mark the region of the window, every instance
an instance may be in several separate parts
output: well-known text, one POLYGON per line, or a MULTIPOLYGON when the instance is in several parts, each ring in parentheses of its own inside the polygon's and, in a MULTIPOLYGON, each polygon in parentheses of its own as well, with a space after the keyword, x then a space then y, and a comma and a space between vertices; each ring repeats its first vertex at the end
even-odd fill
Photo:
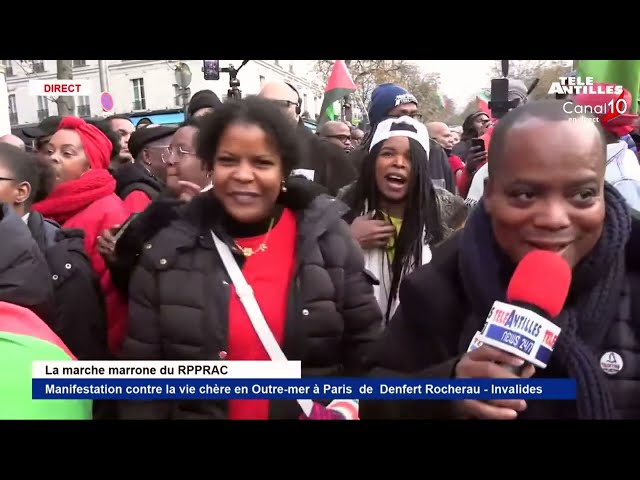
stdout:
POLYGON ((90 96, 82 96, 77 98, 77 115, 80 117, 91 117, 90 100, 90 96))
POLYGON ((3 60, 2 62, 5 68, 5 76, 8 77, 12 76, 15 74, 13 72, 11 60, 3 60))
POLYGON ((41 73, 45 72, 45 69, 44 60, 32 60, 32 69, 33 73, 41 73))
POLYGON ((174 92, 174 106, 179 107, 183 106, 182 105, 182 97, 183 93, 181 87, 177 84, 173 84, 174 92))
POLYGON ((261 87, 262 87, 265 81, 265 77, 262 75, 260 75, 259 78, 259 83, 261 87))
POLYGON ((146 103, 144 87, 144 81, 142 77, 137 79, 132 79, 133 93, 134 102, 133 103, 133 110, 146 110, 146 103))
POLYGON ((182 96, 182 92, 180 86, 177 84, 173 84, 174 90, 174 104, 177 108, 178 107, 182 106, 182 102, 181 98, 182 96))
POLYGON ((41 121, 48 117, 49 117, 48 101, 46 97, 42 96, 38 96, 37 99, 38 108, 37 109, 38 121, 41 121))
POLYGON ((87 65, 86 62, 86 60, 73 60, 72 63, 73 68, 84 67, 87 65))
POLYGON ((190 87, 187 87, 185 92, 178 84, 173 84, 174 90, 174 101, 176 107, 183 107, 188 103, 191 96, 191 91, 190 87))
POLYGON ((10 122, 11 125, 15 125, 19 124, 16 103, 16 99, 15 94, 12 94, 8 96, 8 106, 10 122))

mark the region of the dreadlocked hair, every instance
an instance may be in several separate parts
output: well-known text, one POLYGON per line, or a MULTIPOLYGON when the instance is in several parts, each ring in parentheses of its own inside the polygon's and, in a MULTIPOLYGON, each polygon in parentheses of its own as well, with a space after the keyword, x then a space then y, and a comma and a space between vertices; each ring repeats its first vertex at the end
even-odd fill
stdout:
MULTIPOLYGON (((395 253, 391 268, 392 283, 390 289, 390 296, 385 317, 388 322, 393 301, 397 296, 402 274, 412 266, 421 266, 423 246, 432 243, 438 243, 444 239, 444 229, 442 225, 439 204, 428 168, 428 157, 422 146, 414 139, 409 138, 411 173, 409 180, 409 186, 404 208, 402 226, 394 244, 395 253)), ((355 211, 363 212, 366 206, 368 211, 380 210, 380 197, 376 179, 376 165, 379 154, 385 142, 380 142, 365 157, 359 177, 353 189, 345 195, 344 201, 355 211)))

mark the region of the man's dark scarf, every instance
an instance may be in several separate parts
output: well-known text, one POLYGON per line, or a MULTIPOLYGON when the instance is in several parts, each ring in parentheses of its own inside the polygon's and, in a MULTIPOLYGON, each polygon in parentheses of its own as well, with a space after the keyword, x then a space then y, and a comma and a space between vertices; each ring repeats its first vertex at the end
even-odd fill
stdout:
MULTIPOLYGON (((569 378, 575 378, 577 386, 577 413, 579 419, 614 419, 614 407, 605 376, 599 366, 599 361, 591 347, 600 345, 610 325, 619 311, 619 300, 625 284, 625 247, 631 231, 631 218, 623 197, 612 187, 607 185, 605 189, 606 217, 602 235, 592 252, 573 269, 573 278, 568 300, 562 313, 554 320, 562 329, 555 346, 551 362, 564 370, 569 378)), ((465 226, 461 243, 460 265, 465 290, 470 299, 474 314, 486 317, 494 301, 506 301, 506 288, 515 266, 498 247, 493 236, 489 217, 481 201, 470 216, 465 226)))

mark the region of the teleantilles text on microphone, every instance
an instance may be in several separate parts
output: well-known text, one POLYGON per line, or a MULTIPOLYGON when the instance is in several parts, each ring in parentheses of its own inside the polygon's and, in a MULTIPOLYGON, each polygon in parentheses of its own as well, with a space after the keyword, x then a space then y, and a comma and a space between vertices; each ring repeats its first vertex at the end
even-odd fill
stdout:
POLYGON ((496 301, 493 305, 478 341, 511 353, 540 368, 546 368, 561 330, 558 325, 530 310, 502 302, 496 301))
POLYGON ((32 398, 37 399, 101 399, 124 400, 210 400, 257 399, 274 400, 313 399, 403 400, 520 399, 575 399, 575 381, 566 379, 417 379, 321 378, 302 378, 300 362, 239 361, 183 362, 100 362, 64 361, 60 362, 34 362, 32 374, 32 398))

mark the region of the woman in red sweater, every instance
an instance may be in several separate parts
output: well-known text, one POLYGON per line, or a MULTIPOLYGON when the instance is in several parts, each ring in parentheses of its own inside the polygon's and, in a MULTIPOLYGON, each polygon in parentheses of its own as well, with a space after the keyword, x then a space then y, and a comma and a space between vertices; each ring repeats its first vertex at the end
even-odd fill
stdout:
POLYGON ((97 251, 96 244, 98 235, 105 229, 124 222, 130 215, 121 199, 114 193, 115 181, 107 169, 113 147, 111 141, 99 129, 79 118, 68 116, 62 120, 56 132, 49 141, 47 151, 56 172, 56 186, 47 198, 33 205, 33 209, 39 212, 45 217, 58 222, 62 227, 80 229, 85 233, 84 245, 93 267, 99 278, 106 302, 110 348, 112 352, 117 350, 124 334, 127 311, 127 305, 112 285, 110 275, 102 257, 97 251))
MULTIPOLYGON (((268 361, 272 359, 259 338, 217 250, 216 239, 226 244, 250 287, 278 346, 289 360, 300 360, 303 377, 358 376, 367 372, 366 360, 381 329, 381 313, 373 293, 373 278, 365 271, 363 255, 342 218, 348 207, 325 193, 324 187, 302 178, 289 176, 300 160, 297 133, 282 110, 290 107, 260 98, 248 98, 238 101, 228 101, 203 121, 195 152, 211 175, 213 187, 177 209, 169 207, 163 215, 159 207, 153 216, 154 225, 165 224, 142 248, 129 285, 130 319, 120 358, 127 360, 239 360, 268 361)), ((119 403, 120 419, 297 419, 302 410, 294 400, 223 400, 210 398, 196 401, 124 401, 119 403)), ((309 418, 354 418, 354 405, 343 401, 340 408, 319 397, 309 418)))

